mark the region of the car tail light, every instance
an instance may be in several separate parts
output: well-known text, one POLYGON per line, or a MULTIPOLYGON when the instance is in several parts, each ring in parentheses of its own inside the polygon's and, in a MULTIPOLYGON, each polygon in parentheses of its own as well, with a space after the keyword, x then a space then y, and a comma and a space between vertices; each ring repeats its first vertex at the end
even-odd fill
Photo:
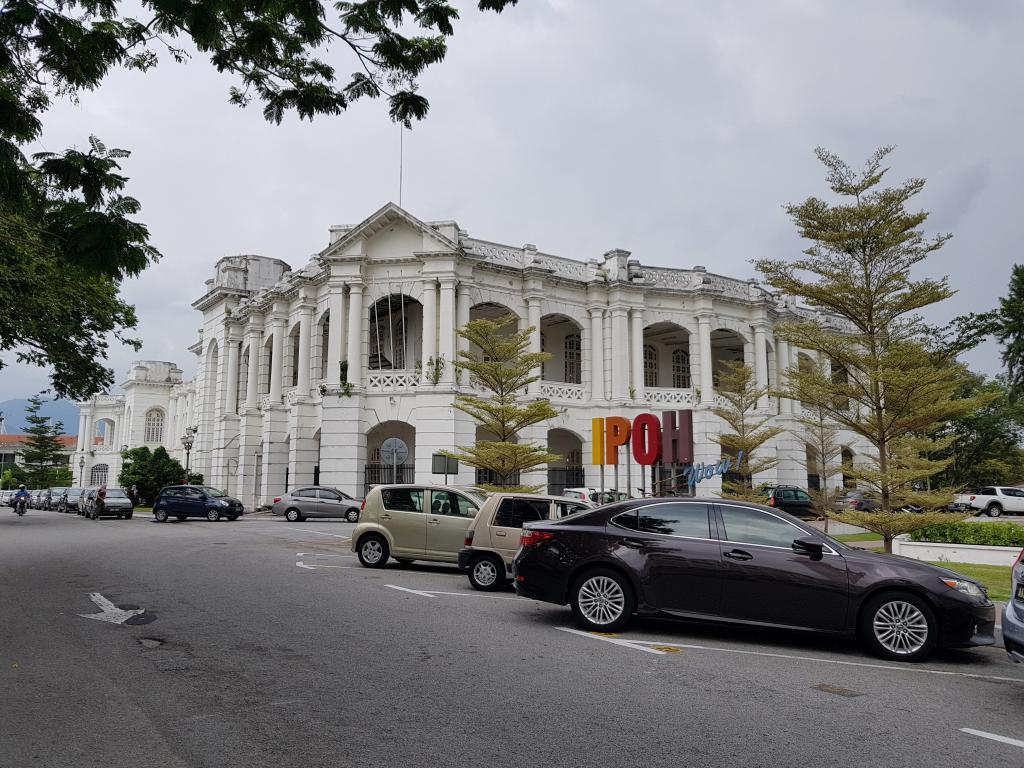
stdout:
POLYGON ((281 501, 281 497, 276 497, 273 499, 273 503, 278 503, 281 501))
POLYGON ((523 548, 538 544, 543 541, 553 538, 554 534, 550 532, 526 529, 521 532, 520 545, 523 548))
POLYGON ((464 547, 471 547, 474 537, 474 531, 469 529, 466 533, 464 540, 464 547))
POLYGON ((360 510, 362 511, 365 510, 366 503, 366 499, 364 498, 360 506, 360 510))
POLYGON ((773 507, 775 506, 775 499, 774 495, 770 495, 768 500, 767 503, 768 506, 773 507))

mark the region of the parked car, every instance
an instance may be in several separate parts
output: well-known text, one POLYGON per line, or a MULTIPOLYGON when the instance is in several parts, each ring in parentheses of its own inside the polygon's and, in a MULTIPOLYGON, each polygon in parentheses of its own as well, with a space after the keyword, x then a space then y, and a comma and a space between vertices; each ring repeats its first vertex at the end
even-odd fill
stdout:
POLYGON ((779 485, 762 488, 762 493, 766 499, 765 503, 769 506, 781 510, 797 517, 809 519, 816 519, 820 516, 810 495, 804 490, 794 485, 779 485))
POLYGON ((1024 513, 1024 490, 1012 487, 986 486, 966 494, 959 494, 954 499, 954 503, 966 504, 971 508, 992 517, 1000 517, 1003 513, 1016 514, 1024 513))
POLYGON ((872 511, 880 508, 880 503, 876 497, 862 490, 847 490, 833 501, 832 505, 833 511, 847 511, 851 510, 866 511, 872 511))
POLYGON ((484 495, 453 486, 413 485, 381 485, 372 488, 364 501, 359 522, 352 534, 352 548, 363 566, 373 568, 384 567, 391 556, 404 565, 417 560, 457 563, 469 525, 486 499, 484 495))
POLYGON ((244 507, 240 500, 227 496, 223 491, 207 486, 181 485, 164 487, 158 494, 153 504, 154 518, 159 522, 165 522, 171 515, 181 521, 191 517, 203 517, 214 523, 224 517, 233 522, 244 513, 244 507))
POLYGON ((1024 551, 1023 549, 1012 567, 1012 577, 1011 596, 1003 608, 1002 617, 1002 632, 1005 648, 1010 659, 1016 662, 1024 662, 1024 551))
POLYGON ((980 584, 953 571, 926 563, 848 547, 784 512, 764 506, 717 499, 670 500, 652 499, 610 505, 560 520, 531 523, 523 527, 520 549, 512 563, 516 590, 525 597, 563 605, 569 603, 578 625, 593 631, 616 631, 638 614, 798 629, 860 638, 872 653, 889 660, 922 661, 936 648, 994 645, 995 607, 980 584))
POLYGON ((85 516, 86 508, 89 493, 94 492, 98 490, 98 486, 93 486, 91 487, 82 488, 82 493, 79 495, 77 505, 76 511, 78 515, 85 516))
POLYGON ((63 487, 50 487, 46 492, 43 508, 49 511, 53 511, 57 510, 63 494, 67 489, 63 487))
POLYGON ((42 494, 45 492, 41 489, 30 490, 30 497, 28 501, 28 507, 31 509, 40 509, 42 502, 42 494))
POLYGON ((511 578, 510 567, 519 545, 520 532, 524 523, 564 517, 593 507, 588 501, 569 499, 565 497, 534 494, 498 493, 488 497, 473 520, 465 535, 464 548, 459 552, 458 563, 460 568, 466 570, 470 583, 475 589, 489 591, 505 586, 511 578))
POLYGON ((119 488, 108 488, 102 505, 99 501, 99 490, 94 488, 87 491, 86 496, 84 515, 88 518, 94 520, 107 516, 114 516, 120 519, 132 519, 134 506, 125 491, 119 488))
POLYGON ((73 511, 77 512, 79 498, 85 489, 81 488, 66 488, 58 501, 57 507, 57 511, 63 513, 68 513, 73 511))
POLYGON ((271 510, 274 515, 284 515, 286 519, 292 522, 301 521, 307 518, 341 518, 358 523, 362 499, 357 499, 335 488, 324 486, 309 486, 291 491, 275 498, 271 510))
POLYGON ((0 493, 0 505, 9 506, 10 499, 13 491, 8 490, 2 490, 0 493))
POLYGON ((602 489, 585 487, 579 488, 568 488, 563 491, 561 495, 571 498, 584 500, 594 504, 601 504, 610 503, 616 501, 626 500, 630 498, 628 493, 606 488, 602 489))

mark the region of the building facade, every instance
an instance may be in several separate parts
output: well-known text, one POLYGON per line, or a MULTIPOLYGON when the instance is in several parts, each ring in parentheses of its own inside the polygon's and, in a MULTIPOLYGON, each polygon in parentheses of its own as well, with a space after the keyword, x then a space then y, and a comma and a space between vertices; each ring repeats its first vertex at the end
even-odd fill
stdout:
MULTIPOLYGON (((582 261, 473 238, 453 221, 424 222, 390 203, 356 226, 331 226, 328 246, 297 271, 281 260, 256 256, 222 257, 194 307, 203 318, 198 340, 189 348, 196 358, 196 376, 188 382, 171 362, 136 363, 119 394, 82 403, 78 462, 86 482, 96 481, 101 463, 113 482, 122 446, 163 445, 184 462, 183 435, 194 427, 191 468, 250 505, 264 503, 290 486, 321 482, 360 496, 374 482, 441 480, 432 473, 432 454, 489 437, 453 405, 455 396, 474 387, 451 364, 466 344, 455 331, 471 319, 514 314, 519 328, 532 327, 531 349, 552 354, 527 396, 549 399, 560 415, 521 434, 563 457, 557 464, 522 477, 522 483, 550 486, 600 485, 601 469, 590 462, 592 418, 674 410, 692 410, 695 462, 718 463, 721 420, 713 414, 720 376, 729 361, 746 360, 761 385, 773 385, 787 368, 813 359, 774 335, 775 324, 798 315, 827 325, 833 319, 811 312, 750 282, 726 278, 699 266, 687 269, 644 266, 623 249, 582 261), (110 446, 85 450, 101 421, 110 446), (407 450, 395 455, 383 443, 397 437, 407 450)), ((816 483, 807 470, 808 450, 799 434, 800 403, 765 396, 757 409, 787 430, 764 450, 778 459, 778 466, 757 479, 805 486, 816 483)), ((628 465, 625 456, 617 469, 605 467, 604 485, 658 491, 663 473, 628 465)), ((865 450, 849 435, 844 437, 844 462, 855 461, 865 450)), ((464 466, 451 481, 467 484, 489 480, 464 466)), ((720 477, 701 482, 701 494, 719 489, 720 477)))

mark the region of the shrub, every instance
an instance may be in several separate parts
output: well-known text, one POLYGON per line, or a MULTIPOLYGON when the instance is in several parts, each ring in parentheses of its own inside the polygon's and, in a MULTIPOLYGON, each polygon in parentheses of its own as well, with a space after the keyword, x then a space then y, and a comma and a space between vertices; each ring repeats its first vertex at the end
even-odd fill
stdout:
POLYGON ((910 535, 911 541, 918 541, 972 545, 1005 546, 1015 546, 1024 547, 1024 527, 1009 522, 993 523, 964 523, 960 522, 926 528, 915 531, 910 535))

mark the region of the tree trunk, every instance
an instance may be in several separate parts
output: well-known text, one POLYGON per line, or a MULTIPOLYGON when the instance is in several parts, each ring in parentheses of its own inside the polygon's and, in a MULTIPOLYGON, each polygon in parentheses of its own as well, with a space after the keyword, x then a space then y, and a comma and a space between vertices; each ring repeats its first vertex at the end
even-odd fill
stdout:
POLYGON ((892 554, 893 536, 887 535, 884 538, 884 550, 886 554, 892 554))

